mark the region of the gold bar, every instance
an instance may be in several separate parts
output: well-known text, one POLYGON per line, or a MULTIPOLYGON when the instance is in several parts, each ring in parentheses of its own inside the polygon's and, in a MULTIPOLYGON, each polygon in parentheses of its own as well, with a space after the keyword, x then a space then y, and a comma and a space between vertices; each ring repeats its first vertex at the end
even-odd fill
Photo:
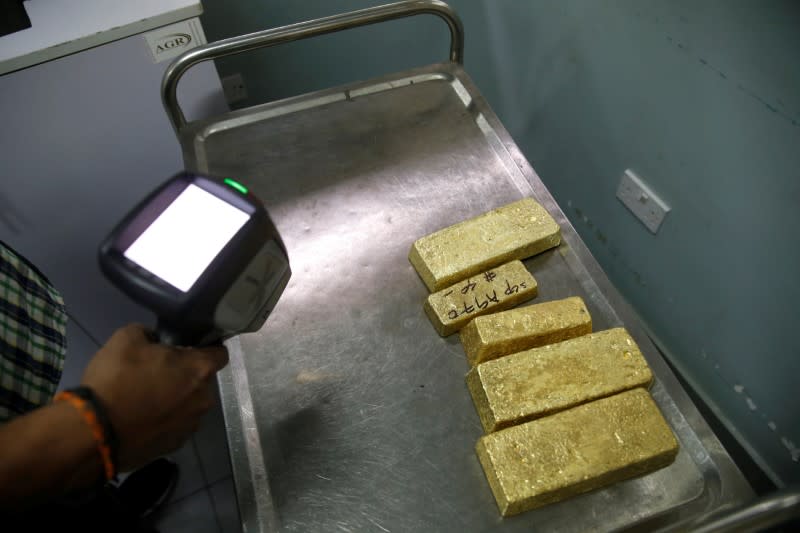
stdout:
POLYGON ((518 201, 488 212, 475 218, 461 222, 421 238, 414 243, 409 254, 409 259, 430 291, 434 292, 499 265, 517 259, 523 259, 560 245, 560 227, 544 208, 530 197, 518 201))
POLYGON ((678 452, 678 443, 665 419, 646 390, 639 388, 567 410, 560 413, 481 437, 476 446, 476 451, 502 516, 509 516, 660 469, 672 463, 678 452))
POLYGON ((653 379, 652 373, 637 345, 624 328, 616 328, 513 354, 480 364, 467 373, 466 381, 483 426, 487 433, 637 387, 649 387, 653 379))
POLYGON ((562 300, 552 301, 523 307, 474 319, 460 331, 460 338, 468 360, 472 366, 510 354, 592 333, 592 319, 581 297, 571 297, 562 300))
POLYGON ((506 309, 535 297, 538 289, 536 281, 521 262, 516 260, 467 279, 433 294, 429 295, 424 304, 425 311, 437 332, 442 336, 447 336, 459 330, 475 317, 485 314, 506 309))

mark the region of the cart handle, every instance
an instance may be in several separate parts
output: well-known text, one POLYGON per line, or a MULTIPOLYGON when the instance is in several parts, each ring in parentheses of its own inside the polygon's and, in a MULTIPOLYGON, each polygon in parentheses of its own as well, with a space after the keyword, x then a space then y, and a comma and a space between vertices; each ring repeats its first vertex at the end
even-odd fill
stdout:
POLYGON ((162 80, 161 91, 163 106, 177 135, 187 122, 177 100, 177 83, 187 70, 198 63, 222 57, 348 29, 421 14, 431 14, 437 16, 446 22, 450 30, 451 38, 449 60, 463 65, 464 31, 460 18, 448 4, 439 0, 408 0, 385 5, 378 6, 289 25, 213 42, 190 50, 180 56, 169 65, 162 80))

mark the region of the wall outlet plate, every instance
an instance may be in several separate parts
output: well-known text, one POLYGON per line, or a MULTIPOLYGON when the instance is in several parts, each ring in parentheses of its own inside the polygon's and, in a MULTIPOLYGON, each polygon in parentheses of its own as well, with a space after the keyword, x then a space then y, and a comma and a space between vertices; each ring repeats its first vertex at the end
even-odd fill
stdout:
POLYGON ((654 193, 642 179, 628 168, 624 173, 617 190, 616 196, 653 234, 657 233, 667 214, 671 210, 670 206, 654 193))
POLYGON ((230 104, 244 100, 247 98, 247 90, 242 76, 240 73, 236 73, 221 79, 223 91, 226 101, 230 104))

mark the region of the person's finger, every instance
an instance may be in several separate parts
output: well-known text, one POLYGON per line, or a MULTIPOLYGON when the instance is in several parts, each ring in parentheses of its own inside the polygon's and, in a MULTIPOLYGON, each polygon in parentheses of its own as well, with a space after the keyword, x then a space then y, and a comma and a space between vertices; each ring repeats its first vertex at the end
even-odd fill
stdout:
POLYGON ((176 350, 174 353, 180 358, 181 364, 193 368, 197 378, 202 381, 211 381, 217 372, 227 364, 228 360, 227 352, 224 347, 208 347, 206 348, 186 349, 176 350))
POLYGON ((221 345, 213 346, 199 348, 195 351, 199 353, 212 364, 215 372, 220 370, 228 364, 229 358, 227 348, 221 345))

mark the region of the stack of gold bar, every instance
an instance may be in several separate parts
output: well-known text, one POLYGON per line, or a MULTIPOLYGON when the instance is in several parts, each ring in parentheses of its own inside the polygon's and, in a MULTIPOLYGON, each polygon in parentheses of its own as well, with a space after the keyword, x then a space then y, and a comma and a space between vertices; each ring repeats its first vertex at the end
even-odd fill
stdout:
POLYGON ((486 434, 477 442, 476 451, 502 515, 508 516, 647 473, 671 464, 678 452, 678 443, 646 389, 653 382, 653 375, 636 343, 624 328, 615 328, 516 353, 478 364, 467 374, 466 381, 486 434))
POLYGON ((449 287, 429 295, 424 304, 424 309, 440 336, 447 336, 459 330, 476 317, 509 308, 536 296, 538 289, 537 282, 520 261, 516 260, 487 271, 479 276, 469 278, 449 287))
POLYGON ((640 387, 629 391, 572 408, 563 412, 519 425, 481 437, 476 446, 476 451, 502 516, 508 516, 548 504, 620 481, 648 473, 671 464, 677 455, 678 444, 670 428, 647 391, 640 387))
POLYGON ((423 306, 436 331, 444 337, 460 330, 461 343, 472 368, 465 379, 486 434, 478 440, 476 451, 502 516, 509 516, 668 466, 678 454, 678 442, 647 390, 654 378, 639 348, 623 327, 592 334, 592 318, 580 296, 514 309, 509 309, 538 295, 538 284, 520 260, 560 244, 560 227, 536 201, 526 198, 421 238, 412 247, 408 258, 431 293, 423 306))
POLYGON ((471 366, 506 355, 536 347, 554 343, 590 333, 592 329, 592 319, 581 297, 571 297, 564 299, 523 307, 474 319, 460 331, 461 342, 471 366))
POLYGON ((510 261, 527 258, 559 245, 561 239, 559 226, 544 208, 531 198, 525 198, 469 220, 451 226, 419 239, 413 244, 408 258, 430 291, 436 291, 510 261))
POLYGON ((410 261, 431 293, 423 307, 439 335, 446 336, 459 330, 474 318, 513 307, 536 296, 538 283, 519 260, 556 246, 560 243, 560 227, 544 208, 532 199, 526 198, 471 219, 443 229, 418 240, 413 245, 409 254, 410 261))
POLYGON ((616 328, 521 352, 478 365, 467 374, 466 381, 485 430, 489 432, 543 416, 636 387, 648 387, 652 381, 653 375, 638 347, 624 328, 616 328))

